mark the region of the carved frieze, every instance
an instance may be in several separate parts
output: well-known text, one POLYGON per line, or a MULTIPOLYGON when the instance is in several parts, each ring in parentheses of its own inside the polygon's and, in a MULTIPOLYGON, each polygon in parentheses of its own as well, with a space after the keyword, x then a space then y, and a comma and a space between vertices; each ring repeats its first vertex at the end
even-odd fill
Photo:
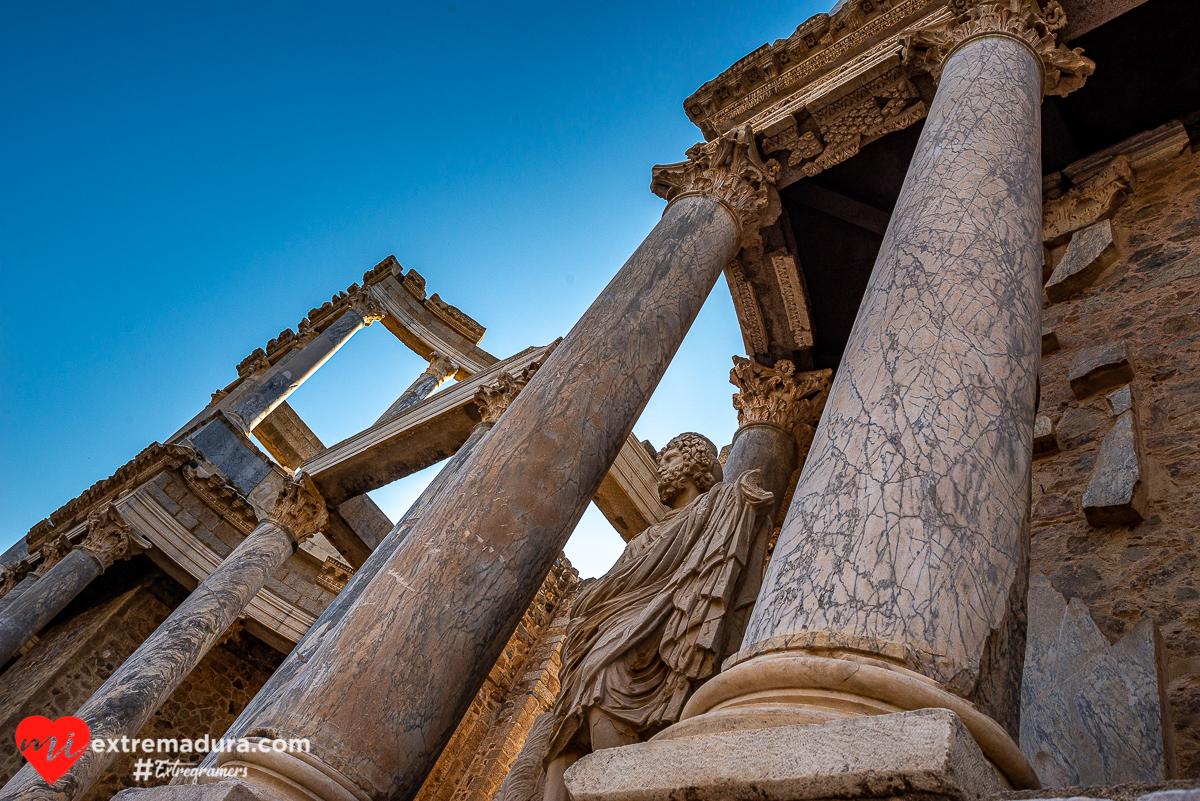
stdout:
POLYGON ((652 171, 651 190, 669 203, 686 196, 703 195, 719 201, 731 211, 742 232, 743 240, 754 237, 764 221, 763 216, 770 204, 769 190, 780 170, 778 162, 773 159, 763 162, 759 155, 751 129, 747 126, 706 143, 697 144, 687 150, 688 161, 655 166, 652 171))
POLYGON ((1059 45, 1055 34, 1066 26, 1066 14, 1058 0, 1048 0, 1042 9, 1037 0, 986 0, 976 3, 965 0, 953 0, 951 6, 955 13, 949 20, 933 27, 909 32, 901 37, 905 62, 923 62, 937 81, 948 57, 966 43, 975 39, 991 36, 1004 36, 1022 41, 1040 59, 1044 68, 1044 94, 1066 96, 1082 86, 1095 69, 1095 63, 1083 55, 1082 48, 1069 48, 1059 45))
POLYGON ((477 344, 481 341, 487 329, 457 308, 445 302, 436 293, 426 301, 425 305, 438 319, 470 341, 477 344))
POLYGON ((267 356, 265 351, 261 348, 257 348, 248 356, 239 363, 236 367, 237 374, 243 378, 254 378, 262 375, 270 369, 272 365, 267 356))
POLYGON ((733 404, 738 413, 739 425, 758 423, 770 423, 801 434, 801 429, 815 429, 826 402, 832 378, 832 370, 827 369, 796 374, 794 363, 780 359, 772 369, 742 357, 734 356, 729 381, 740 390, 733 395, 733 404))
POLYGON ((327 557, 321 568, 316 580, 318 585, 336 594, 340 592, 346 585, 355 572, 353 568, 333 557, 327 557))
POLYGON ((259 522, 256 512, 238 488, 226 480, 220 473, 211 471, 199 464, 190 464, 182 466, 181 473, 188 488, 214 512, 236 529, 245 534, 249 534, 259 522))
POLYGON ((319 335, 319 331, 306 316, 297 326, 298 333, 295 342, 297 347, 304 348, 319 335))
POLYGON ((130 557, 132 547, 146 548, 150 547, 149 542, 137 536, 130 525, 122 516, 114 504, 109 503, 89 514, 87 522, 87 533, 80 545, 81 549, 88 552, 100 562, 103 570, 107 570, 117 559, 130 557))
POLYGON ((328 513, 322 496, 309 477, 301 471, 286 480, 267 519, 289 532, 297 544, 303 543, 325 528, 328 522, 328 513))
MULTIPOLYGON (((802 286, 799 267, 794 258, 787 251, 770 253, 767 257, 770 263, 778 284, 792 338, 792 348, 797 351, 813 347, 812 327, 808 307, 807 296, 802 286)), ((766 352, 761 350, 754 353, 766 352)))
POLYGON ((768 344, 766 331, 759 302, 752 285, 746 277, 742 261, 748 254, 744 249, 724 270, 742 332, 744 343, 749 353, 759 354, 767 352, 768 344))
POLYGON ((1115 158, 1103 169, 1083 185, 1045 202, 1043 220, 1043 236, 1045 241, 1053 245, 1059 244, 1075 231, 1112 217, 1120 207, 1134 187, 1134 173, 1128 155, 1120 155, 1115 158))

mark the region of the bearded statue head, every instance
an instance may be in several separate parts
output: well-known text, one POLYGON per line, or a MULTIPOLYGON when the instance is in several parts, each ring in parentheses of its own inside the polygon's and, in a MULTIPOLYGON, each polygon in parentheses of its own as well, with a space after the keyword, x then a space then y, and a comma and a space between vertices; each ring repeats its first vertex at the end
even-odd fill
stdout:
POLYGON ((669 507, 683 491, 689 482, 693 483, 702 494, 722 479, 723 475, 716 446, 707 438, 697 433, 689 432, 676 436, 659 452, 657 459, 659 476, 658 487, 660 498, 669 507))

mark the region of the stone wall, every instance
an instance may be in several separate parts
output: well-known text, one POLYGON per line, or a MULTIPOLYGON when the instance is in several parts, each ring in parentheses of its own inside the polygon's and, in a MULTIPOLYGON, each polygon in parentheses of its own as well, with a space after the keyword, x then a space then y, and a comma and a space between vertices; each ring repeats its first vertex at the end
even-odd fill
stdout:
POLYGON ((435 766, 420 789, 415 801, 490 801, 523 745, 534 718, 551 707, 558 691, 559 652, 568 617, 569 606, 579 586, 578 574, 565 557, 560 556, 505 648, 435 766))
POLYGON ((1200 778, 1200 553, 1197 549, 1200 517, 1200 156, 1187 149, 1180 156, 1137 172, 1135 189, 1111 221, 1117 258, 1082 292, 1058 303, 1046 302, 1043 325, 1053 330, 1061 348, 1042 359, 1040 414, 1053 421, 1058 450, 1034 462, 1032 571, 1044 573, 1063 596, 1081 598, 1108 639, 1115 642, 1145 615, 1159 624, 1169 652, 1169 696, 1172 706, 1180 776, 1200 778), (1127 346, 1133 371, 1132 386, 1140 420, 1147 502, 1145 520, 1140 524, 1094 527, 1085 518, 1082 500, 1099 457, 1101 444, 1115 420, 1104 391, 1079 399, 1067 379, 1072 365, 1083 350, 1122 342, 1127 346))

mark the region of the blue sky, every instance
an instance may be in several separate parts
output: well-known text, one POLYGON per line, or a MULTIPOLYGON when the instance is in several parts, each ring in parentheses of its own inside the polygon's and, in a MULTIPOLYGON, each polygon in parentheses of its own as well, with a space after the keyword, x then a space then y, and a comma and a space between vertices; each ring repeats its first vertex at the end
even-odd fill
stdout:
MULTIPOLYGON (((235 376, 235 364, 391 253, 426 277, 428 286, 489 328, 481 346, 501 357, 564 334, 657 221, 664 203, 648 191, 651 165, 679 160, 700 135, 681 110, 684 97, 762 43, 786 36, 827 3, 482 3, 465 0, 453 3, 0 4, 0 498, 0 552, 57 507, 112 472, 149 443, 166 438, 235 376)), ((727 378, 731 356, 743 350, 727 289, 721 280, 634 432, 658 446, 682 430, 698 430, 723 446, 737 428, 727 378)), ((378 324, 359 334, 290 400, 327 446, 369 425, 424 367, 422 362, 378 324)), ((620 552, 621 541, 593 505, 567 549, 584 576, 603 573, 620 552)), ((371 494, 395 520, 431 476, 426 471, 371 494)))

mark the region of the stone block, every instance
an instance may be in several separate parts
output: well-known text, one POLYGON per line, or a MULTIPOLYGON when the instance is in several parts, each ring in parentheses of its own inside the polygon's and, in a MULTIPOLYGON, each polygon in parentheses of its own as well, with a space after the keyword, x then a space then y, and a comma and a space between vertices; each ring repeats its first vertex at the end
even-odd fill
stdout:
POLYGON ((1068 379, 1074 395, 1081 400, 1131 381, 1134 376, 1130 351, 1123 340, 1096 346, 1081 350, 1068 369, 1068 379))
POLYGON ((1061 260, 1055 267, 1046 288, 1047 295, 1052 302, 1059 302, 1070 298, 1088 287, 1110 266, 1114 263, 1118 255, 1110 220, 1103 220, 1074 234, 1061 260))
POLYGON ((575 763, 565 774, 566 785, 573 801, 724 801, 743 798, 764 801, 870 798, 942 798, 979 801, 1006 788, 958 717, 945 709, 924 709, 916 711, 836 720, 821 725, 797 725, 717 733, 648 742, 594 752, 575 763))
POLYGON ((1133 409, 1135 401, 1132 386, 1127 384, 1109 393, 1106 397, 1110 410, 1114 416, 1118 416, 1126 411, 1133 409))
POLYGON ((1058 351, 1061 347, 1056 331, 1052 328, 1042 328, 1042 356, 1044 357, 1058 351))
POLYGON ((280 801, 277 797, 241 780, 233 779, 206 784, 189 784, 167 785, 144 788, 131 788, 123 790, 112 797, 113 801, 173 801, 280 801))
POLYGON ((245 493, 250 493, 271 471, 271 464, 249 441, 245 436, 238 432, 221 416, 211 421, 190 437, 190 441, 205 458, 219 469, 229 480, 245 493))
POLYGON ((1050 456, 1058 452, 1059 447, 1052 420, 1044 415, 1038 415, 1035 419, 1033 438, 1033 454, 1035 458, 1050 456))
POLYGON ((1077 598, 1067 602, 1041 573, 1030 577, 1025 665, 1021 691, 1020 745, 1045 787, 1078 787, 1140 782, 1162 782, 1175 776, 1174 746, 1166 692, 1166 652, 1156 626, 1149 620, 1141 621, 1115 645, 1111 645, 1093 621, 1086 605, 1077 598))
POLYGON ((1084 512, 1089 524, 1095 526, 1134 525, 1145 519, 1148 502, 1140 432, 1135 410, 1129 409, 1119 415, 1104 439, 1083 498, 1084 512))

